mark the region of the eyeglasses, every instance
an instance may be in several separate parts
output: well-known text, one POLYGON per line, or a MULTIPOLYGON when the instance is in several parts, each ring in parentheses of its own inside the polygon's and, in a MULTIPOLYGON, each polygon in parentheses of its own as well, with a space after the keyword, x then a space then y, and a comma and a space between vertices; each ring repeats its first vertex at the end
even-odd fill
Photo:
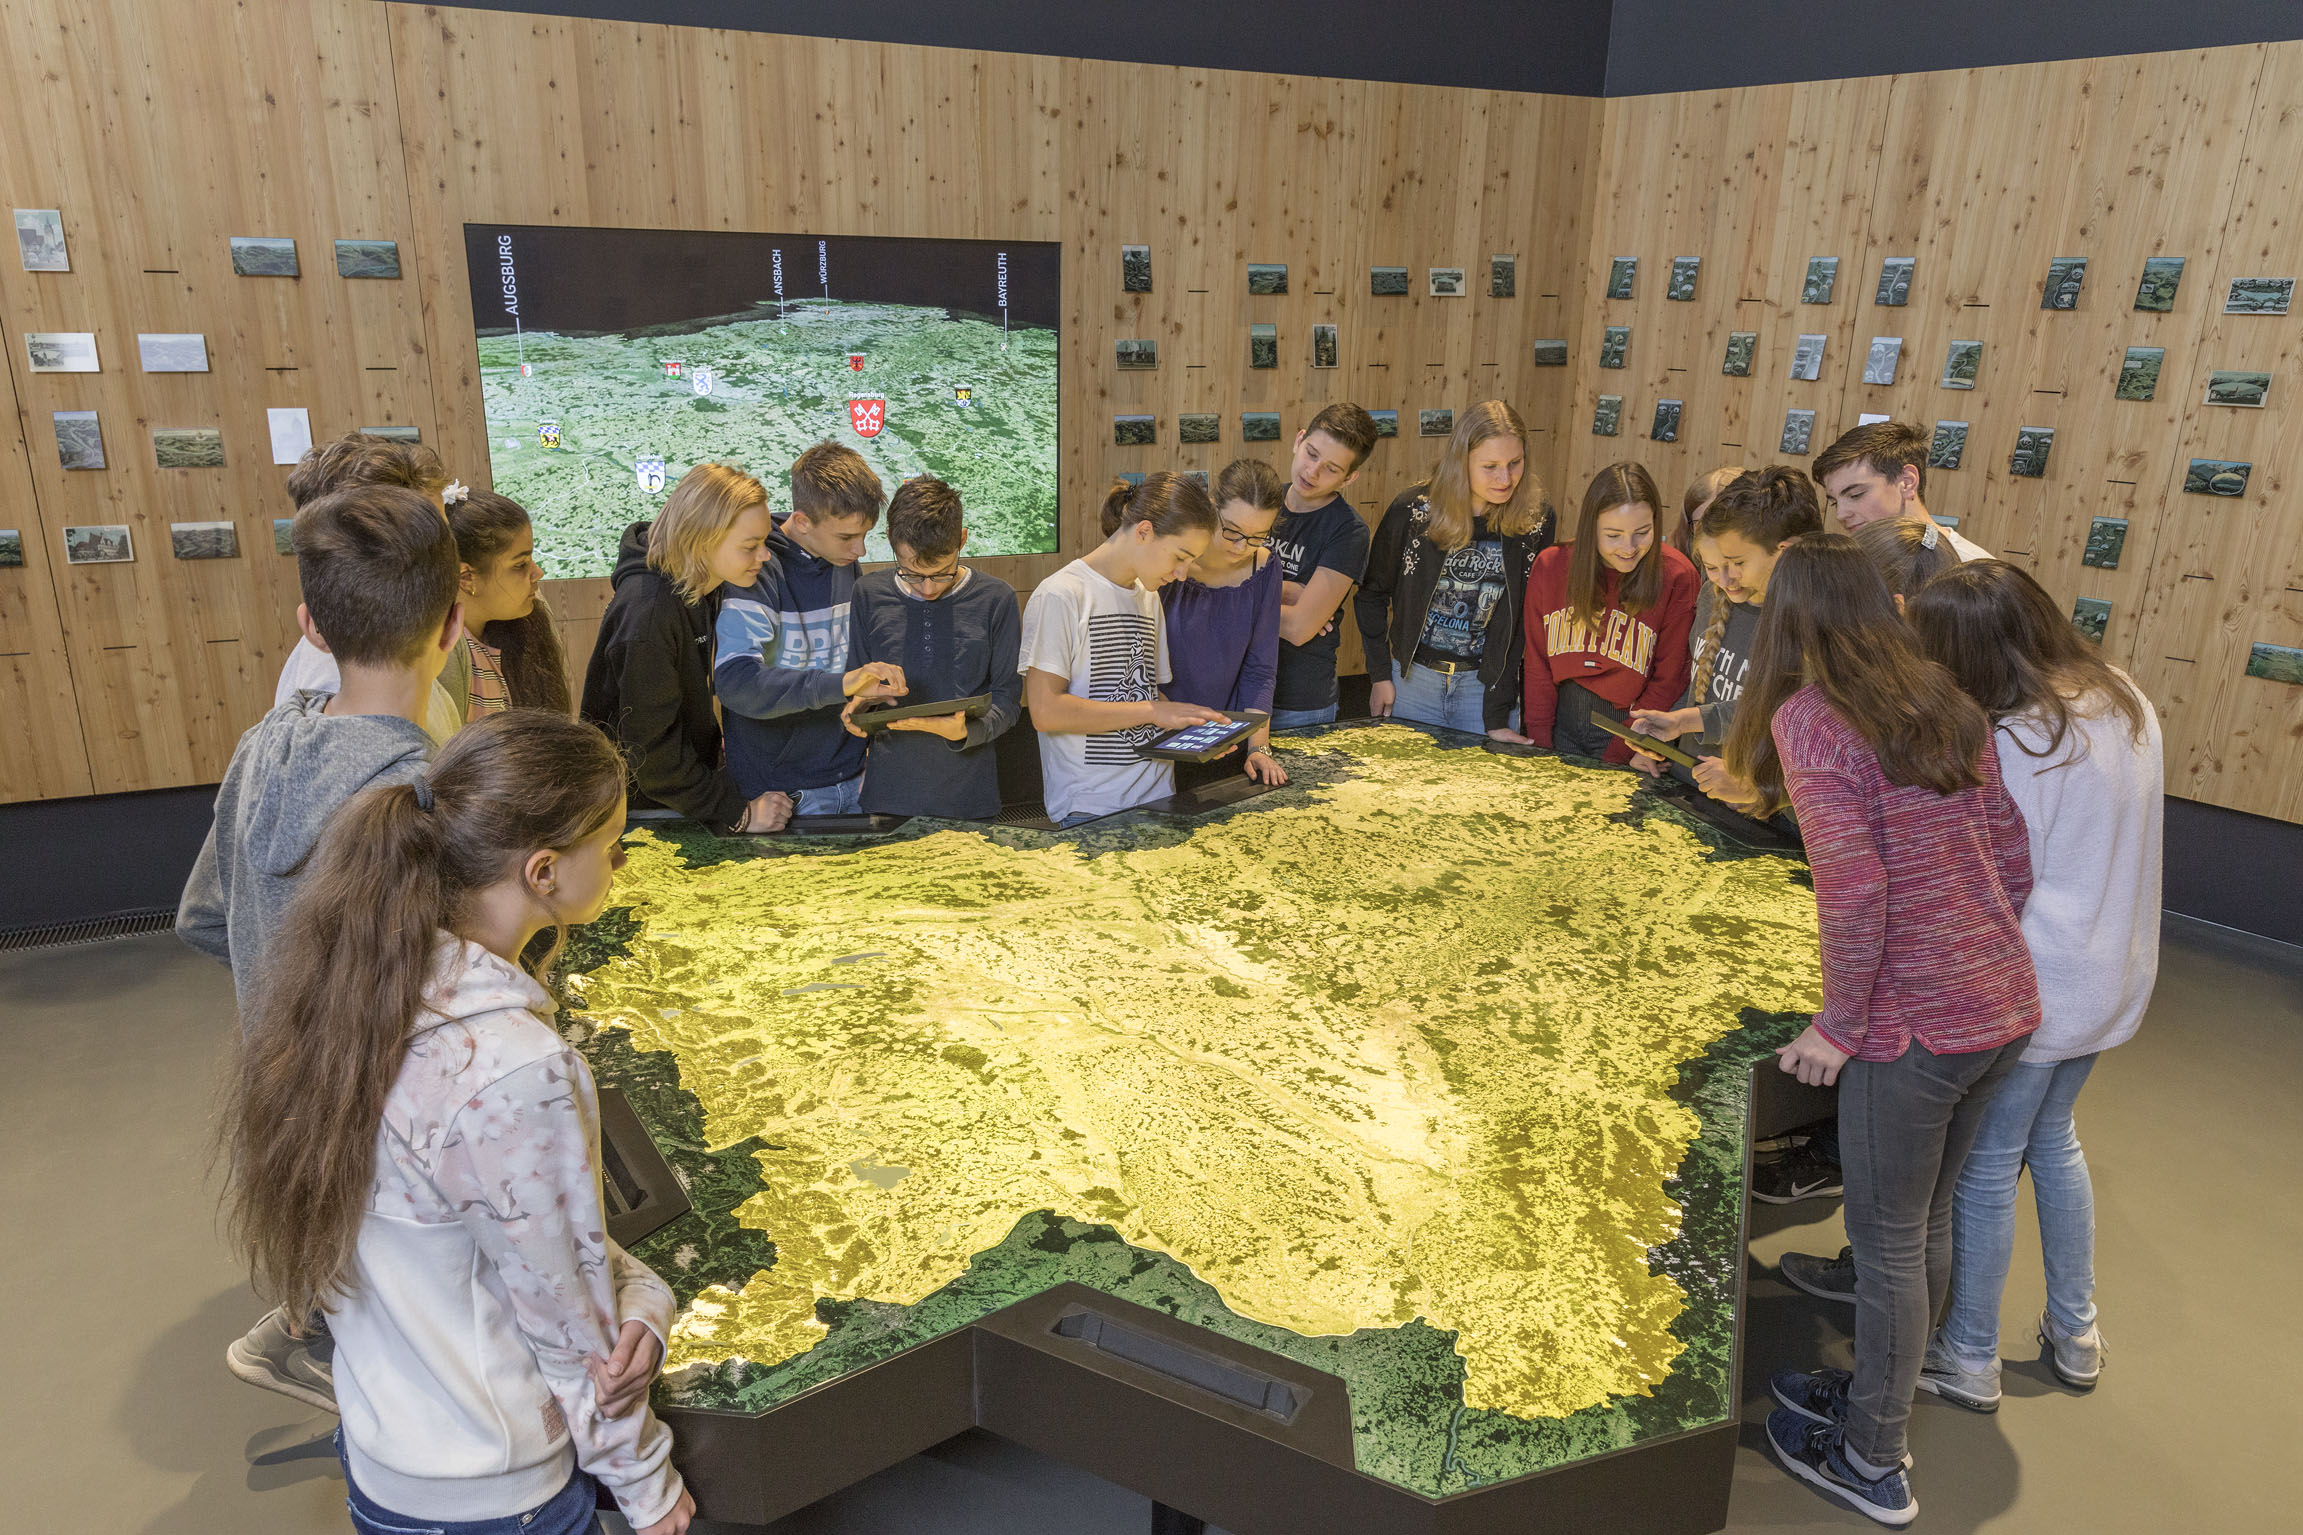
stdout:
POLYGON ((941 572, 927 573, 910 570, 899 565, 894 572, 899 578, 917 587, 945 587, 956 583, 964 573, 963 567, 956 566, 941 572))
POLYGON ((1229 522, 1222 522, 1221 532, 1226 541, 1238 547, 1265 549, 1272 548, 1276 541, 1273 535, 1248 535, 1229 522))

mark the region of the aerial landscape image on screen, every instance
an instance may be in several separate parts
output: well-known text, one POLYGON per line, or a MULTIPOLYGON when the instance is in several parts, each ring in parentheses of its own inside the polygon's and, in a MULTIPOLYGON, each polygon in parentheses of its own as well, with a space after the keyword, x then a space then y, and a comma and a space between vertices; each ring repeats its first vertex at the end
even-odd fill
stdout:
POLYGON ((759 1412, 1070 1280, 1342 1377, 1350 1390, 1358 1469, 1434 1497, 1731 1418, 1749 1067, 1798 1032, 1821 997, 1814 898, 1795 859, 1736 850, 1654 799, 1630 773, 1444 746, 1414 729, 1341 727, 1278 742, 1291 782, 1247 805, 1188 820, 1138 812, 1064 833, 914 820, 895 838, 812 838, 777 850, 683 826, 634 832, 608 913, 570 946, 564 1020, 603 1082, 621 1087, 685 1181, 695 1208, 636 1245, 681 1300, 660 1397, 665 1406, 759 1412))
MULTIPOLYGON (((728 462, 763 480, 776 511, 789 509, 789 464, 815 441, 840 441, 862 453, 891 495, 902 479, 931 474, 961 491, 973 556, 1052 552, 1057 547, 1059 247, 1053 243, 872 238, 470 224, 465 231, 493 488, 531 513, 538 560, 553 579, 610 575, 622 530, 654 514, 671 488, 698 462, 728 462)), ((890 559, 883 530, 875 530, 866 558, 890 559)))

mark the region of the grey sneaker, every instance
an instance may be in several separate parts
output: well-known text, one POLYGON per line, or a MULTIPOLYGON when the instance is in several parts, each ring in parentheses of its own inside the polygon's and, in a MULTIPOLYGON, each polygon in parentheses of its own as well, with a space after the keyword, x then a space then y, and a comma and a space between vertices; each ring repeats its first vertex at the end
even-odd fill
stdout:
POLYGON ((281 1309, 274 1308, 241 1338, 227 1347, 227 1367, 241 1381, 276 1392, 320 1411, 335 1413, 331 1365, 317 1356, 310 1342, 293 1334, 281 1309))
POLYGON ((1995 1413, 1998 1409, 2001 1397, 1999 1360, 1994 1359, 1985 1371, 1968 1371, 1944 1351, 1938 1338, 1930 1338, 1917 1386, 1965 1408, 1982 1413, 1995 1413))
POLYGON ((2091 1325, 2081 1336, 2064 1335, 2056 1326, 2050 1313, 2042 1312, 2038 1327, 2040 1341, 2049 1349, 2052 1368, 2063 1384, 2078 1390, 2091 1390, 2097 1384, 2107 1349, 2098 1326, 2091 1325))
POLYGON ((1819 1298, 1853 1304, 1856 1299, 1856 1276, 1851 1247, 1843 1247, 1837 1258, 1831 1259, 1796 1252, 1785 1254, 1779 1266, 1783 1278, 1795 1287, 1819 1298))

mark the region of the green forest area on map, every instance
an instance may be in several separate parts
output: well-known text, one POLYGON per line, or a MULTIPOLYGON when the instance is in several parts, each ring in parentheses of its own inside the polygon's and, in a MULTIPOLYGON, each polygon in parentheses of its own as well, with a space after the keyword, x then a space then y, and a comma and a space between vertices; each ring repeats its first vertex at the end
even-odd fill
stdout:
POLYGON ((1349 1385, 1358 1468, 1429 1496, 1463 1490, 1730 1417, 1750 1068, 1798 1031, 1821 998, 1813 892, 1797 860, 1733 848, 1619 770, 1454 748, 1397 725, 1278 740, 1292 783, 1249 803, 1190 820, 1141 813, 1063 833, 915 821, 899 837, 760 844, 680 829, 636 832, 608 914, 570 946, 567 1021, 602 1081, 622 1087, 688 1183, 695 1208, 637 1246, 680 1299, 661 1402, 756 1412, 1070 1280, 1341 1376, 1349 1385))
MULTIPOLYGON (((1058 348, 1053 329, 1017 328, 939 308, 811 299, 765 304, 753 314, 711 317, 611 334, 489 332, 478 339, 493 488, 526 508, 536 530, 536 556, 552 579, 608 576, 625 526, 652 516, 686 470, 701 462, 729 462, 763 481, 777 512, 789 509, 789 467, 804 449, 821 439, 841 442, 863 454, 891 495, 902 480, 925 474, 947 480, 963 496, 972 556, 1050 552, 1057 547, 1058 348), (855 430, 849 400, 884 396, 885 425, 872 437, 855 430), (649 457, 664 460, 662 491, 644 489, 638 467, 649 457), (544 425, 556 425, 557 446, 545 445, 544 425), (708 369, 708 392, 697 392, 698 369, 708 369)), ((882 528, 874 531, 866 559, 891 559, 882 528)))

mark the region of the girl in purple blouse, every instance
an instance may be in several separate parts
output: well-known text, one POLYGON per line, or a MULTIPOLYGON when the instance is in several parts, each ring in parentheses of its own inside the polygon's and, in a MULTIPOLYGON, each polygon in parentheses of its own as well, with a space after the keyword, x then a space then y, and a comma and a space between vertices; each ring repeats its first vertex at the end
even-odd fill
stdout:
MULTIPOLYGON (((1284 506, 1285 482, 1268 463, 1242 458, 1220 471, 1213 490, 1220 520, 1217 534, 1185 577, 1162 588, 1172 681, 1163 691, 1168 698, 1232 712, 1271 710, 1277 666, 1281 607, 1281 566, 1271 556, 1271 531, 1284 506)), ((1261 784, 1285 784, 1288 775, 1269 750, 1268 726, 1251 740, 1243 770, 1261 784)))

